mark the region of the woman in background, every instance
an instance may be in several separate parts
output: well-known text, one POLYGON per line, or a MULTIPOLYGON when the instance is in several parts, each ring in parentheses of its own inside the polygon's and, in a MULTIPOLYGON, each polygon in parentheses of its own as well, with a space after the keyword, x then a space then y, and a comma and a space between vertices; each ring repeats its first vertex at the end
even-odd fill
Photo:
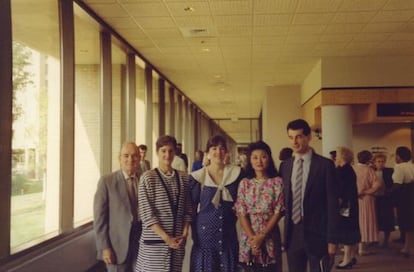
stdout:
POLYGON ((393 180, 392 181, 393 168, 385 167, 386 159, 386 154, 376 154, 373 158, 374 169, 381 187, 379 191, 376 194, 376 208, 377 216, 378 230, 384 232, 384 240, 381 246, 387 249, 390 235, 390 232, 394 231, 394 224, 395 222, 393 208, 393 198, 392 194, 393 180))
POLYGON ((193 244, 190 263, 190 271, 199 272, 236 272, 238 249, 238 242, 236 228, 236 224, 237 218, 233 209, 234 203, 237 196, 237 189, 242 176, 241 167, 225 164, 225 158, 227 151, 227 145, 224 137, 218 135, 212 137, 208 141, 206 150, 210 161, 209 165, 199 170, 192 173, 190 177, 191 195, 194 213, 192 228, 193 244))
POLYGON ((349 149, 345 147, 338 147, 336 151, 336 156, 335 160, 337 177, 338 183, 340 207, 340 211, 339 232, 340 236, 338 242, 344 245, 344 255, 343 260, 335 267, 338 269, 350 269, 357 261, 356 257, 358 244, 361 240, 359 221, 358 199, 357 180, 356 175, 351 165, 353 161, 353 152, 349 149))
POLYGON ((375 206, 375 193, 379 190, 380 186, 374 171, 369 165, 371 162, 372 156, 371 152, 365 150, 358 153, 357 157, 359 162, 353 167, 357 177, 357 184, 359 200, 359 221, 361 236, 361 242, 359 245, 358 251, 360 255, 366 255, 371 254, 364 248, 367 243, 378 242, 378 233, 377 220, 375 206))
POLYGON ((282 272, 281 244, 280 231, 278 225, 282 213, 284 208, 283 201, 282 179, 277 176, 277 171, 273 161, 270 147, 264 142, 260 141, 249 145, 247 156, 246 176, 239 185, 237 201, 234 207, 237 213, 242 229, 240 236, 239 262, 244 266, 251 264, 255 271, 265 271, 282 272))

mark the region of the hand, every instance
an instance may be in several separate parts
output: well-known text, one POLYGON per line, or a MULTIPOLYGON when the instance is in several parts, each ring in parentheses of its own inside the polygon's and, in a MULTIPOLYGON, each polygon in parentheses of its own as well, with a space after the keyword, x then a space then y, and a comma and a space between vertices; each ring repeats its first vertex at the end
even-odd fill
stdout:
POLYGON ((183 238, 179 237, 174 237, 168 236, 165 240, 165 241, 170 248, 177 249, 181 248, 183 243, 183 238))
POLYGON ((250 238, 249 237, 248 243, 250 246, 252 250, 252 254, 254 255, 258 255, 261 254, 261 247, 265 238, 265 235, 261 233, 255 235, 250 238))
POLYGON ((104 248, 102 252, 102 258, 105 264, 114 264, 116 261, 115 255, 112 249, 110 248, 104 248))

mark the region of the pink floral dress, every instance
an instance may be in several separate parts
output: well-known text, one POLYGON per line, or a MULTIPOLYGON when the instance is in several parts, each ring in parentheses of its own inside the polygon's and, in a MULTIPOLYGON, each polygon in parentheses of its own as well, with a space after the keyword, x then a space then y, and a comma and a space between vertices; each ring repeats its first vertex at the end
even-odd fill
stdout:
MULTIPOLYGON (((282 179, 278 177, 275 177, 259 183, 256 179, 243 179, 240 184, 238 190, 238 196, 234 208, 238 215, 248 215, 253 231, 258 233, 264 230, 268 222, 275 212, 281 212, 284 208, 283 202, 282 179)), ((263 243, 262 250, 263 254, 260 256, 252 256, 251 249, 247 242, 248 239, 245 231, 241 229, 239 240, 239 261, 243 263, 253 262, 263 264, 274 264, 280 260, 281 248, 280 233, 277 223, 275 229, 268 235, 263 243)))

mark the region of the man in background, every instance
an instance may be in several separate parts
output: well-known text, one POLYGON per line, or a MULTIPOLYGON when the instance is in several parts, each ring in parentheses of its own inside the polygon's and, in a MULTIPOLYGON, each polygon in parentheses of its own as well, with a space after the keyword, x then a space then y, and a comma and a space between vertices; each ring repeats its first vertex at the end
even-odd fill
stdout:
POLYGON ((141 173, 145 173, 144 172, 151 169, 150 163, 147 159, 146 161, 147 146, 143 144, 142 144, 138 146, 140 158, 140 163, 141 173))

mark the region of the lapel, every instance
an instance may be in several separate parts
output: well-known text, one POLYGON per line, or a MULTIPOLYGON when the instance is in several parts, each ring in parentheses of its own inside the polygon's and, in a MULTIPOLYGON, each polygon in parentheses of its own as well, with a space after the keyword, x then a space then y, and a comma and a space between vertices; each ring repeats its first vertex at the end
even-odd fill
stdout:
POLYGON ((120 200, 124 205, 126 207, 130 210, 131 210, 131 205, 129 199, 128 193, 126 185, 126 181, 123 175, 122 170, 119 170, 116 175, 115 180, 115 186, 117 191, 119 195, 120 200))
POLYGON ((292 182, 291 182, 294 159, 293 157, 291 158, 289 158, 285 163, 284 171, 286 171, 286 173, 284 174, 286 178, 286 184, 285 182, 286 189, 285 191, 287 195, 284 197, 287 197, 289 205, 290 205, 291 201, 292 194, 291 187, 292 182))
POLYGON ((311 159, 310 167, 307 182, 306 180, 306 184, 304 196, 304 200, 306 200, 312 187, 315 183, 317 180, 316 175, 317 171, 318 173, 317 168, 321 166, 320 165, 317 161, 318 160, 317 156, 313 151, 311 159))

